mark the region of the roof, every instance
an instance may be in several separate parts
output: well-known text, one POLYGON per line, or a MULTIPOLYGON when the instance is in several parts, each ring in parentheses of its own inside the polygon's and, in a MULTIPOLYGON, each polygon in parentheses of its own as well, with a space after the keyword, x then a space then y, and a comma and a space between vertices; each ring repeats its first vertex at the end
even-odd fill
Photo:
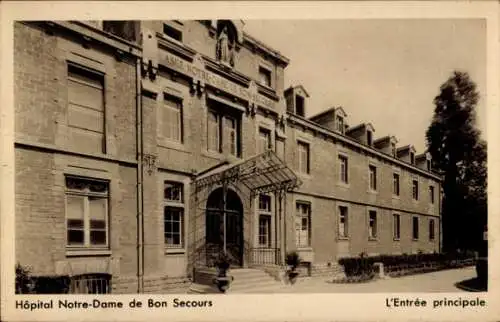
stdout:
POLYGON ((373 132, 375 132, 373 125, 370 123, 362 123, 352 127, 348 128, 346 132, 352 132, 362 128, 371 128, 370 130, 373 132))
POLYGON ((337 106, 339 107, 332 107, 325 110, 311 117, 309 117, 310 120, 314 120, 320 117, 324 116, 328 114, 335 113, 335 115, 338 115, 339 113, 340 112, 344 118, 345 116, 346 118, 347 114, 341 106, 337 106))
POLYGON ((339 106, 335 108, 335 111, 338 112, 340 111, 343 115, 345 118, 347 115, 347 114, 343 108, 342 106, 339 106))
POLYGON ((332 107, 308 118, 311 120, 314 120, 325 115, 332 113, 334 113, 336 109, 335 107, 332 107))
POLYGON ((391 135, 386 135, 386 136, 379 138, 375 140, 374 141, 374 145, 384 143, 388 141, 392 141, 396 143, 397 143, 397 138, 395 136, 391 135))
POLYGON ((308 93, 302 85, 298 85, 294 86, 293 85, 291 86, 284 91, 284 93, 286 93, 294 89, 295 89, 299 88, 303 90, 307 97, 309 97, 309 94, 308 93))
POLYGON ((301 182, 292 170, 271 150, 267 151, 246 160, 243 160, 232 164, 224 162, 207 170, 197 177, 194 181, 196 188, 202 188, 210 185, 219 184, 226 182, 237 182, 242 184, 248 188, 252 193, 267 193, 281 190, 290 191, 301 185, 301 182))
POLYGON ((429 153, 427 152, 420 154, 415 156, 416 161, 417 160, 424 159, 431 159, 431 157, 429 153))

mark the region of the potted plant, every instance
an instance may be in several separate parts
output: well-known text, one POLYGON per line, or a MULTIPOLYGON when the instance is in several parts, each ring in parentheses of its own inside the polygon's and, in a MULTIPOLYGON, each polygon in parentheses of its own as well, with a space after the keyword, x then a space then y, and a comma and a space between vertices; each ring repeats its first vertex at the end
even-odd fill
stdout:
POLYGON ((230 260, 229 256, 225 253, 220 253, 215 263, 217 270, 217 274, 214 280, 214 285, 215 283, 220 292, 225 293, 228 288, 229 288, 230 284, 235 278, 231 276, 228 276, 227 272, 230 267, 230 260))
POLYGON ((300 263, 300 258, 297 252, 296 251, 292 251, 287 254, 286 259, 287 269, 287 273, 288 279, 291 284, 295 283, 299 274, 296 270, 300 263))

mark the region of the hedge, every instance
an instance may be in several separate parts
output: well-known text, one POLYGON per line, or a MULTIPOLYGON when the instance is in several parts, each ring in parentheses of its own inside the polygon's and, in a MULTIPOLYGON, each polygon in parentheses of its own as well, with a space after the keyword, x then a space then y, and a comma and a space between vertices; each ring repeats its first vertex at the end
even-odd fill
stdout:
POLYGON ((31 270, 18 264, 16 267, 16 294, 64 294, 68 293, 70 285, 70 277, 65 275, 59 276, 31 276, 31 270))
POLYGON ((379 262, 383 263, 385 271, 389 272, 393 270, 398 271, 403 269, 410 270, 416 270, 421 268, 425 271, 429 271, 429 267, 423 268, 423 266, 432 266, 436 269, 445 268, 449 268, 459 266, 464 262, 468 261, 473 262, 473 257, 471 253, 450 253, 446 254, 442 253, 431 253, 429 254, 413 254, 409 255, 405 254, 401 255, 384 255, 365 257, 362 253, 359 257, 343 258, 339 259, 338 263, 344 267, 344 271, 347 277, 369 275, 373 273, 374 269, 374 264, 379 262))

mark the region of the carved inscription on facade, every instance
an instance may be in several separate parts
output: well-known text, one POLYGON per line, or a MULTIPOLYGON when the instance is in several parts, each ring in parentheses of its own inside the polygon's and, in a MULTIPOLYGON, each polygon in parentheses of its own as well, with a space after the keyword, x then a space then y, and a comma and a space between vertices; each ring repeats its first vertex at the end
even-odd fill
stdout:
POLYGON ((236 84, 218 75, 200 68, 172 54, 164 53, 162 59, 160 59, 160 64, 181 73, 199 80, 209 85, 220 89, 244 100, 255 103, 262 106, 274 109, 275 102, 261 95, 256 92, 242 86, 236 84))

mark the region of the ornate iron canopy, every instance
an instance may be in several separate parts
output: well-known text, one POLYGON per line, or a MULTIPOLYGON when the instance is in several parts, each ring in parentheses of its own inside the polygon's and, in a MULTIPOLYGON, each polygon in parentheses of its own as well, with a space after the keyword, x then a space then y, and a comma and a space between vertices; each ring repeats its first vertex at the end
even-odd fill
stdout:
POLYGON ((291 169, 271 150, 267 151, 246 160, 232 164, 224 162, 200 175, 194 182, 196 188, 199 189, 208 186, 227 183, 240 183, 246 187, 254 194, 282 191, 290 191, 298 187, 302 183, 291 169))

